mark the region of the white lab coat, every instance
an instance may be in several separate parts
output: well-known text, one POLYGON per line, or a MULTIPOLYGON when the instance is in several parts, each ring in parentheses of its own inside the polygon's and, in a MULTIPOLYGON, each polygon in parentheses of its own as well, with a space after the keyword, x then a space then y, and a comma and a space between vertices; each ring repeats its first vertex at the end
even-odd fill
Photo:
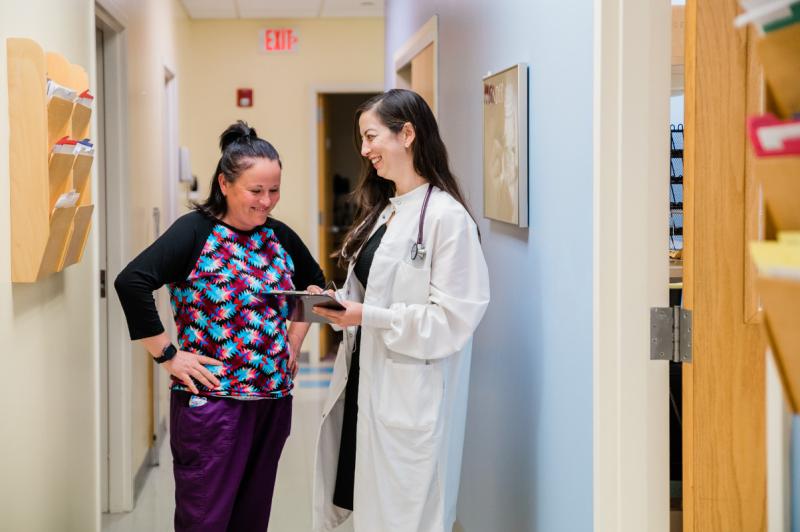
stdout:
MULTIPOLYGON (((411 245, 416 241, 421 208, 428 184, 392 199, 372 231, 394 214, 373 260, 365 293, 350 264, 347 280, 339 294, 346 299, 363 302, 358 403, 354 505, 354 527, 356 532, 450 532, 454 523, 464 435, 473 332, 483 316, 489 301, 489 279, 475 224, 463 206, 445 192, 435 187, 430 197, 424 227, 424 243, 428 251, 423 263, 410 260, 411 245)), ((351 513, 332 505, 338 460, 346 383, 356 328, 346 330, 336 358, 328 396, 324 405, 316 455, 313 503, 314 532, 332 531, 351 513)))

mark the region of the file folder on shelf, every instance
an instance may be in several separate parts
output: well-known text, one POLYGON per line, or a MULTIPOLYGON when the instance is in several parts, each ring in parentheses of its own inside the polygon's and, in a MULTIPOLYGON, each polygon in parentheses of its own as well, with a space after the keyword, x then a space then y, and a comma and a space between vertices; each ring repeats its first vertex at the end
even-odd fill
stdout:
POLYGON ((80 194, 80 205, 88 205, 91 201, 91 192, 89 185, 90 172, 94 157, 91 155, 78 154, 75 158, 75 162, 73 172, 73 181, 75 190, 80 194))
POLYGON ((750 253, 760 275, 777 278, 795 279, 800 282, 800 246, 786 242, 776 241, 755 241, 750 243, 750 253))
POLYGON ((755 172, 758 179, 761 184, 766 214, 767 228, 767 237, 774 238, 776 232, 800 230, 800 156, 785 156, 781 157, 770 157, 760 158, 755 161, 755 172))
POLYGON ((75 155, 60 153, 53 153, 50 158, 48 169, 49 179, 49 207, 51 211, 54 207, 56 202, 60 196, 73 188, 71 175, 75 159, 75 155))
POLYGON ((759 157, 764 157, 790 155, 800 155, 800 119, 782 120, 771 114, 757 116, 748 118, 748 133, 755 151, 759 157))
POLYGON ((76 263, 81 260, 91 226, 91 218, 94 206, 92 205, 78 206, 74 218, 72 231, 70 236, 69 243, 66 249, 63 262, 61 269, 76 263))
POLYGON ((55 209, 50 221, 50 230, 45 250, 38 273, 37 280, 46 276, 61 270, 64 256, 67 246, 73 219, 77 208, 72 206, 71 208, 55 209))
POLYGON ((89 136, 89 128, 93 102, 94 98, 87 89, 77 97, 72 118, 72 133, 75 138, 84 138, 89 136))
POLYGON ((57 97, 52 97, 47 105, 48 143, 49 148, 54 146, 58 140, 70 134, 71 126, 71 118, 74 106, 73 102, 57 97))

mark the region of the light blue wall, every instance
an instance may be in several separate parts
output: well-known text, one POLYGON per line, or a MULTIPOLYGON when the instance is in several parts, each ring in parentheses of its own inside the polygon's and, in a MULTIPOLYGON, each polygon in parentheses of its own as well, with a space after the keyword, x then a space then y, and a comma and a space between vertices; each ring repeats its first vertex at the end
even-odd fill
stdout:
POLYGON ((588 531, 592 529, 592 95, 593 13, 591 0, 387 0, 386 19, 387 83, 390 79, 394 52, 434 14, 439 14, 439 120, 455 172, 462 180, 480 223, 484 249, 491 274, 492 302, 475 338, 468 419, 458 517, 467 532, 588 531), (482 77, 489 71, 497 71, 518 62, 530 63, 530 229, 523 230, 482 218, 482 77))
POLYGON ((680 124, 684 124, 684 94, 679 94, 681 95, 671 96, 670 101, 670 123, 674 125, 680 124))

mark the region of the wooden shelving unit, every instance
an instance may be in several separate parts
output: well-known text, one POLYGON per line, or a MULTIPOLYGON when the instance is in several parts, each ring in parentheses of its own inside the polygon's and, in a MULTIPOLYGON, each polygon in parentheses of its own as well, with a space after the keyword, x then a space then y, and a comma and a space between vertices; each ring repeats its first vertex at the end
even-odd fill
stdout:
POLYGON ((88 88, 88 77, 84 69, 70 63, 59 54, 45 51, 35 42, 29 39, 12 38, 7 41, 9 99, 11 232, 12 281, 23 283, 35 282, 81 260, 91 226, 91 217, 94 207, 91 202, 91 168, 93 157, 85 155, 53 154, 53 146, 64 136, 80 139, 88 137, 92 109, 63 99, 47 97, 47 79, 80 93, 88 88), (60 195, 74 189, 80 194, 76 205, 68 208, 54 208, 60 195))
MULTIPOLYGON (((788 403, 795 413, 800 413, 800 278, 776 277, 759 274, 756 283, 764 319, 762 320, 780 376, 788 403)), ((795 23, 784 27, 766 32, 756 43, 757 52, 763 68, 763 74, 767 84, 767 111, 786 120, 800 111, 800 24, 795 23)), ((755 159, 754 170, 760 186, 764 203, 766 240, 775 240, 782 231, 800 231, 800 154, 766 156, 755 159)))

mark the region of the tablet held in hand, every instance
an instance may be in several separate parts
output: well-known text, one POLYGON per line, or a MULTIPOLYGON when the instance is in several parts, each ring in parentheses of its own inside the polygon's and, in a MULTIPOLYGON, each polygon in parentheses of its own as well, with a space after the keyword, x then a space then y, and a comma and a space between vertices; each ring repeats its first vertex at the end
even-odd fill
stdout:
POLYGON ((281 297, 285 298, 289 305, 290 310, 288 319, 291 321, 304 322, 329 323, 329 320, 313 312, 313 307, 318 306, 334 310, 345 310, 345 307, 330 295, 323 293, 316 294, 305 291, 274 291, 269 293, 265 294, 267 298, 274 298, 281 297))

